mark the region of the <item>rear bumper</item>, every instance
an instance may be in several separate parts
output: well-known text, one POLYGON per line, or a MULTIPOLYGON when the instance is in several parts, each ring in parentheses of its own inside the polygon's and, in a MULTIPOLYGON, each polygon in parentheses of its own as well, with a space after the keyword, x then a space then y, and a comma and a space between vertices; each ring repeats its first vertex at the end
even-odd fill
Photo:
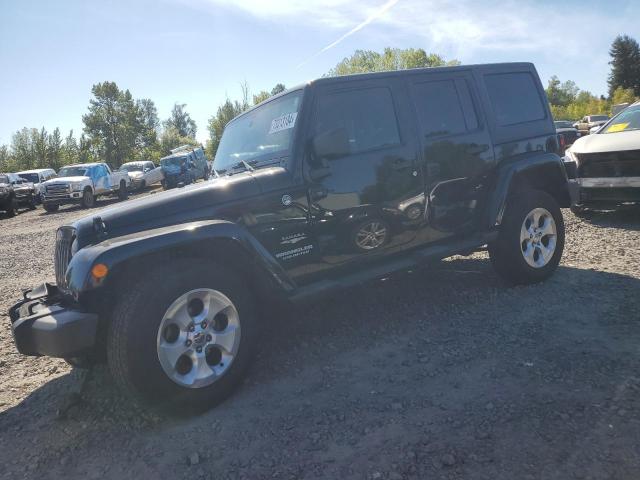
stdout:
POLYGON ((95 344, 98 321, 98 315, 83 311, 79 305, 65 302, 55 285, 44 284, 24 293, 24 298, 8 310, 12 327, 12 332, 17 349, 21 354, 34 356, 43 355, 62 358, 75 356, 91 350, 95 344))

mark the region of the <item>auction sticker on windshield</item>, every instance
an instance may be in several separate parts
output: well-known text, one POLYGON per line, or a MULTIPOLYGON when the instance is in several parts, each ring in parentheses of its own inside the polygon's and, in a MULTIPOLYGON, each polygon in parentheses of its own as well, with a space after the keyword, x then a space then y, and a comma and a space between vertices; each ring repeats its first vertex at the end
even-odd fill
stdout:
POLYGON ((272 120, 269 132, 267 133, 272 134, 284 130, 293 128, 297 117, 297 112, 285 114, 272 120))

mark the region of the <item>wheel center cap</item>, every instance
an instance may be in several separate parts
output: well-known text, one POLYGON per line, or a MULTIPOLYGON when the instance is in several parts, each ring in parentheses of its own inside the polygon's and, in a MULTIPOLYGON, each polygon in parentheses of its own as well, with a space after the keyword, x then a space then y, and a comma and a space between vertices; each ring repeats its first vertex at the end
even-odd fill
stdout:
POLYGON ((206 342, 206 338, 205 334, 201 332, 198 332, 193 335, 193 344, 197 346, 202 346, 206 342))

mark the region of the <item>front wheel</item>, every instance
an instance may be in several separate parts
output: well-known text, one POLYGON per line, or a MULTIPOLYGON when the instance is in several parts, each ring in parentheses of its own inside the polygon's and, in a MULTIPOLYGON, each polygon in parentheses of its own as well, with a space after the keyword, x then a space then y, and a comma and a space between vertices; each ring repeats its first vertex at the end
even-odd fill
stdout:
POLYGON ((95 197, 92 190, 88 188, 84 190, 81 205, 84 208, 92 208, 95 204, 95 197))
POLYGON ((119 385, 148 403, 162 404, 182 409, 203 409, 211 407, 226 398, 241 381, 253 354, 257 338, 257 327, 253 299, 241 277, 221 266, 192 261, 186 261, 171 268, 157 268, 152 274, 141 277, 123 294, 114 311, 107 341, 107 357, 112 374, 119 385))
POLYGON ((7 216, 12 217, 16 215, 18 208, 18 202, 16 197, 12 197, 9 201, 9 202, 8 206, 6 210, 7 216))
POLYGON ((59 205, 55 204, 50 204, 44 203, 43 205, 46 212, 51 213, 55 212, 59 210, 59 205))
POLYGON ((497 272, 510 284, 528 284, 540 282, 552 275, 559 263, 563 252, 565 236, 564 220, 557 202, 547 192, 536 190, 526 190, 508 203, 497 240, 489 245, 490 258, 497 272))
POLYGON ((35 210, 37 206, 36 203, 36 197, 32 195, 28 203, 28 208, 31 210, 35 210))
POLYGON ((121 181, 119 186, 118 195, 119 200, 124 200, 128 199, 128 190, 125 181, 121 181))

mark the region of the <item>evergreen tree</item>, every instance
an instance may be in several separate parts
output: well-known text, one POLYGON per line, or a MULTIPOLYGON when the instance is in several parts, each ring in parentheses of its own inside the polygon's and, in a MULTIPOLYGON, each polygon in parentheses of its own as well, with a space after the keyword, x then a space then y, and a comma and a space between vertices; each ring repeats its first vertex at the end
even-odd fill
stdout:
POLYGON ((616 89, 620 87, 624 89, 633 89, 635 96, 640 96, 640 46, 636 40, 626 35, 616 37, 609 51, 612 60, 608 63, 611 65, 611 72, 608 79, 609 91, 609 97, 611 98, 616 89))

